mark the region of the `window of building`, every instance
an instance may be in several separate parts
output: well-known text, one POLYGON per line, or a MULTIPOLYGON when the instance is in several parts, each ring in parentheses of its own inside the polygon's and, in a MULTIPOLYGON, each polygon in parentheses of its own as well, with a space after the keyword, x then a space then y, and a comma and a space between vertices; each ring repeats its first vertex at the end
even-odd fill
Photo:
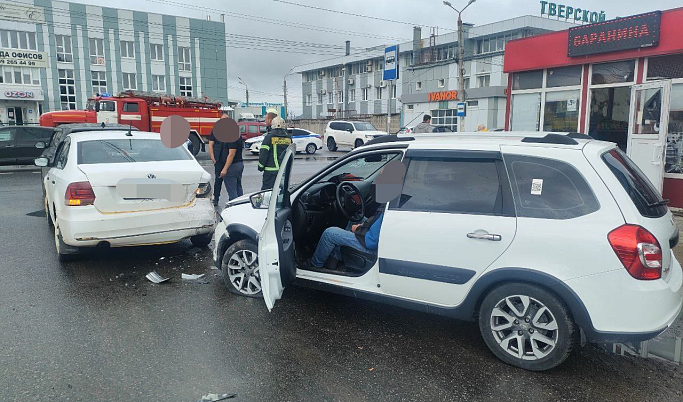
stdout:
POLYGON ((152 75, 152 90, 155 91, 160 92, 164 92, 166 91, 166 87, 165 76, 161 75, 152 75))
POLYGON ((383 88, 381 87, 377 87, 376 90, 376 99, 381 101, 383 93, 383 88))
POLYGON ((100 94, 108 92, 107 89, 106 75, 104 71, 91 71, 91 76, 92 92, 96 94, 100 94))
POLYGON ((123 89, 126 90, 136 90, 137 88, 136 75, 135 73, 122 73, 122 79, 123 89))
POLYGON ((547 70, 546 87, 576 86, 581 84, 582 66, 578 65, 579 66, 573 66, 557 68, 552 68, 547 70))
POLYGON ((478 100, 467 100, 466 103, 468 108, 471 107, 478 107, 478 100))
POLYGON ((190 77, 181 77, 179 78, 180 82, 180 96, 191 97, 193 96, 192 78, 190 77))
POLYGON ((470 78, 464 78, 463 81, 463 85, 465 89, 468 89, 470 86, 470 78))
POLYGON ((392 87, 392 99, 396 99, 397 97, 397 86, 394 84, 392 87))
POLYGON ((179 71, 191 71, 191 55, 189 47, 178 47, 178 55, 179 71))
POLYGON ((543 84, 543 70, 537 70, 533 71, 518 73, 513 73, 513 79, 512 90, 521 90, 541 88, 543 84))
POLYGON ((416 82, 416 90, 418 91, 422 90, 422 82, 416 82))
POLYGON ((665 172, 683 174, 683 82, 672 86, 670 102, 670 113, 669 117, 666 156, 665 172))
POLYGON ((580 94, 580 89, 568 91, 558 91, 546 92, 545 96, 544 109, 543 130, 557 132, 572 132, 577 131, 578 127, 579 109, 578 107, 580 94))
POLYGON ((59 62, 73 62, 71 36, 60 35, 56 35, 55 37, 57 60, 59 62))
POLYGON ((307 106, 311 106, 312 104, 312 94, 307 94, 305 100, 305 105, 307 106))
POLYGON ((578 171, 570 165, 562 161, 550 159, 515 155, 507 155, 505 159, 510 178, 518 216, 523 217, 547 219, 570 219, 589 214, 598 210, 600 206, 589 185, 578 171))
POLYGON ((321 105, 323 104, 323 93, 319 92, 321 93, 318 93, 318 104, 321 105))
POLYGON ((89 38, 90 63, 94 65, 105 65, 104 50, 104 44, 103 39, 95 38, 89 38))
POLYGON ((337 91, 337 102, 339 103, 343 103, 344 101, 343 91, 337 91))
POLYGON ((541 93, 526 93, 524 94, 513 94, 512 99, 511 122, 511 130, 516 131, 539 131, 540 121, 541 93))
POLYGON ((369 89, 367 88, 362 88, 362 100, 364 101, 368 101, 369 97, 369 89))
POLYGON ((150 59, 153 60, 159 61, 163 61, 164 59, 163 45, 161 44, 156 44, 152 43, 151 45, 150 43, 150 59))
POLYGON ((121 50, 120 48, 122 58, 126 58, 135 59, 135 55, 134 42, 132 41, 121 41, 120 44, 121 50))
POLYGON ((629 83, 634 81, 635 71, 635 60, 627 60, 629 61, 624 61, 596 64, 592 64, 592 75, 591 84, 596 85, 620 83, 629 83))
POLYGON ((414 105, 412 104, 408 104, 407 107, 408 110, 414 110, 414 105))
POLYGON ((334 96, 333 92, 329 92, 328 95, 328 103, 330 104, 334 103, 334 96))
POLYGON ((430 124, 440 126, 445 126, 455 132, 458 131, 457 124, 457 110, 453 109, 437 109, 435 110, 431 110, 432 119, 430 124))
POLYGON ((0 83, 10 84, 33 85, 40 85, 40 68, 20 67, 9 67, 5 66, 0 69, 0 83))
POLYGON ((354 89, 349 89, 348 95, 349 99, 348 98, 349 102, 354 102, 355 100, 355 96, 356 90, 354 89))
POLYGON ((478 76, 477 79, 478 87, 481 88, 490 86, 490 75, 480 75, 482 76, 478 76))
POLYGON ((441 88, 445 87, 445 79, 438 79, 437 85, 440 89, 441 88))
POLYGON ((508 34, 509 35, 504 35, 482 39, 478 40, 476 46, 476 52, 479 54, 494 52, 503 51, 507 42, 516 36, 508 34))
POLYGON ((36 34, 33 32, 16 31, 4 30, 0 30, 0 45, 4 48, 18 49, 27 50, 37 50, 36 38, 36 34))
POLYGON ((398 209, 405 210, 444 213, 490 214, 499 214, 503 213, 502 193, 503 187, 500 183, 497 166, 495 160, 475 160, 428 157, 424 158, 410 158, 401 196, 398 202, 398 209))
POLYGON ((75 87, 74 70, 60 69, 58 70, 60 93, 60 101, 62 110, 76 110, 76 100, 75 87))

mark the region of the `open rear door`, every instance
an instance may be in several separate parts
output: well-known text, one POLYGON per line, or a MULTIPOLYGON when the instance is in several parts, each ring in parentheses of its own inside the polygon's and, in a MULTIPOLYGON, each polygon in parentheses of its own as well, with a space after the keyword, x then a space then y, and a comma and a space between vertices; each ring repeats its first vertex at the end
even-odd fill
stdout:
POLYGON ((275 301, 281 298, 284 288, 294 280, 296 272, 292 225, 290 220, 292 211, 289 190, 289 178, 296 148, 292 143, 287 149, 275 182, 270 199, 266 221, 259 235, 258 252, 259 267, 261 279, 262 293, 269 312, 273 308, 275 301))

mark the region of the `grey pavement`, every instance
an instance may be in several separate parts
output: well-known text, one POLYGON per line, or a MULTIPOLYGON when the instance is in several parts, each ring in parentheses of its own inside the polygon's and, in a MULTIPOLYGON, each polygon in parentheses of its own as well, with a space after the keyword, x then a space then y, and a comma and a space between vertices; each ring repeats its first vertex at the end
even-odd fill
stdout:
MULTIPOLYGON (((2 275, 0 282, 0 401, 195 401, 206 393, 237 393, 236 401, 420 401, 521 401, 679 401, 683 399, 683 368, 666 363, 608 354, 592 346, 581 348, 557 369, 544 373, 528 372, 502 364, 488 350, 480 337, 477 325, 298 287, 289 288, 270 314, 261 299, 239 297, 226 291, 219 272, 211 269, 210 249, 194 249, 188 241, 162 246, 90 251, 72 263, 60 264, 55 254, 53 236, 43 215, 39 173, 22 171, 0 174, 0 248, 2 275), (207 273, 207 284, 180 281, 180 273, 207 273), (172 280, 158 286, 143 278, 152 269, 172 280)), ((293 174, 301 179, 325 165, 323 161, 296 160, 293 174)), ((245 190, 261 187, 256 174, 249 173, 245 190)))

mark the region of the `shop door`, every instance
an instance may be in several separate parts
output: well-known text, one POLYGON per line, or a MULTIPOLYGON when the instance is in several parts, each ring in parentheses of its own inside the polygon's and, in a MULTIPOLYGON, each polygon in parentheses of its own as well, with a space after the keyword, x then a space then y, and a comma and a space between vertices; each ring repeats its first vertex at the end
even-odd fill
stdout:
POLYGON ((631 95, 627 153, 660 192, 662 191, 666 143, 668 130, 669 108, 671 85, 671 81, 658 81, 650 83, 633 86, 631 95))

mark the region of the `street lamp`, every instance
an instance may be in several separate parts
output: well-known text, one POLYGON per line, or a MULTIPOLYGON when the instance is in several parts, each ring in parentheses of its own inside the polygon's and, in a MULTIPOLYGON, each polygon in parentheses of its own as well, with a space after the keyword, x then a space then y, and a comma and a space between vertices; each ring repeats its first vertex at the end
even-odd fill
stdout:
POLYGON ((284 115, 285 120, 287 120, 288 112, 287 91, 287 86, 286 79, 289 75, 293 75, 294 73, 294 69, 298 66, 295 66, 290 69, 287 74, 284 75, 283 82, 283 87, 284 103, 284 107, 285 117, 284 115))
MULTIPOLYGON (((464 68, 463 61, 464 53, 464 48, 462 40, 462 22, 461 15, 464 10, 477 0, 470 0, 465 7, 460 10, 454 8, 450 2, 444 0, 443 3, 445 6, 449 7, 458 13, 457 27, 458 29, 458 67, 459 71, 458 92, 458 100, 463 103, 464 99, 464 68)), ((460 117, 460 121, 458 127, 458 131, 462 131, 464 124, 464 116, 460 117)))
POLYGON ((247 84, 238 76, 239 83, 245 86, 246 104, 248 108, 249 106, 249 93, 247 84))

